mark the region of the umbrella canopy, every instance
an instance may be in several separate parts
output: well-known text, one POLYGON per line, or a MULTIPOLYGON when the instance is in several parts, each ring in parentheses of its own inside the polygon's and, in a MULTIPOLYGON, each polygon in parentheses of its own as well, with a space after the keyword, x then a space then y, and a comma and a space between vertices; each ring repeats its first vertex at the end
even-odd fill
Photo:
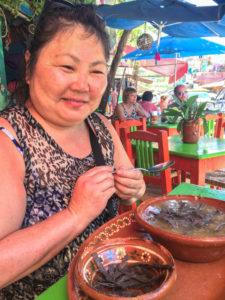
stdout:
POLYGON ((165 37, 161 39, 160 44, 157 50, 157 42, 155 41, 151 49, 149 50, 142 51, 138 49, 122 57, 124 59, 138 60, 147 59, 154 59, 157 51, 159 52, 161 58, 174 58, 176 53, 181 57, 200 56, 204 55, 221 54, 225 54, 225 46, 204 39, 198 38, 189 39, 187 38, 165 37))
POLYGON ((220 22, 194 22, 175 24, 170 26, 166 26, 163 28, 163 32, 171 36, 191 38, 200 37, 205 37, 214 36, 225 37, 225 18, 224 16, 220 22))
POLYGON ((220 4, 216 6, 210 6, 198 7, 192 4, 182 2, 178 0, 138 0, 136 1, 132 1, 115 5, 102 5, 98 6, 97 11, 102 17, 109 18, 107 17, 114 18, 134 20, 141 20, 150 22, 154 21, 158 23, 159 22, 189 22, 212 21, 218 21, 222 18, 225 13, 225 4, 220 4))
POLYGON ((187 73, 188 69, 188 63, 181 60, 176 60, 172 58, 167 58, 169 59, 162 59, 157 63, 159 64, 155 65, 155 60, 153 59, 147 60, 143 60, 140 62, 140 66, 153 72, 169 77, 169 81, 168 82, 169 84, 174 82, 175 78, 175 64, 176 66, 176 80, 180 79, 182 77, 187 73))
POLYGON ((216 6, 210 6, 198 7, 192 4, 184 2, 181 0, 139 0, 113 5, 98 5, 97 10, 98 14, 104 18, 108 26, 110 27, 130 30, 143 24, 147 21, 160 30, 172 36, 194 37, 213 36, 225 36, 225 23, 218 24, 217 21, 221 20, 225 13, 225 0, 217 1, 218 5, 216 6), (191 27, 185 23, 190 21, 191 27), (183 24, 185 28, 182 28, 183 24))
MULTIPOLYGON (((154 59, 141 60, 140 63, 140 67, 151 71, 158 74, 169 77, 169 79, 168 83, 173 83, 175 78, 174 79, 175 73, 175 64, 176 66, 176 80, 180 79, 182 77, 187 73, 188 69, 188 63, 184 61, 180 60, 177 60, 173 58, 169 58, 165 59, 161 59, 156 65, 154 59)), ((125 53, 130 53, 136 49, 137 48, 133 47, 127 45, 124 50, 125 53)), ((126 60, 122 60, 123 62, 126 60)))

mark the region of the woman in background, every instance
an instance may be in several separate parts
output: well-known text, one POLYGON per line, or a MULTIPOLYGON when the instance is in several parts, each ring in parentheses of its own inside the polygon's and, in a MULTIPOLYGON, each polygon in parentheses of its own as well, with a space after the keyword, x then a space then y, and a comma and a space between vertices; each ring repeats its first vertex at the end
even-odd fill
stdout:
POLYGON ((137 119, 140 117, 148 117, 148 115, 140 105, 137 101, 137 92, 135 88, 131 87, 127 87, 123 92, 122 101, 122 103, 119 103, 116 107, 114 113, 114 119, 137 119))

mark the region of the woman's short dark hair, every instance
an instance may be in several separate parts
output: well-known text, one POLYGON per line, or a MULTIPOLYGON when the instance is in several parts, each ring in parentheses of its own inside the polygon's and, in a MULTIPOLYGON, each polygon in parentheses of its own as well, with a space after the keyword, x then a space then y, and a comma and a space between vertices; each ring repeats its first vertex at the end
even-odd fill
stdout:
MULTIPOLYGON (((47 0, 38 21, 33 38, 28 49, 30 53, 30 57, 27 66, 27 72, 31 77, 32 75, 39 56, 40 51, 44 48, 46 44, 50 42, 58 33, 73 27, 77 24, 84 26, 87 32, 87 36, 95 35, 102 43, 106 60, 109 60, 109 38, 105 30, 105 24, 102 18, 97 15, 95 6, 88 4, 87 5, 81 4, 74 5, 60 0, 51 1, 47 0)), ((13 99, 16 99, 17 103, 24 104, 29 96, 29 87, 25 81, 25 74, 24 74, 20 81, 17 89, 12 96, 13 99)))
POLYGON ((122 101, 125 103, 127 103, 129 95, 133 93, 137 93, 136 89, 132 87, 128 87, 124 89, 122 97, 122 101))

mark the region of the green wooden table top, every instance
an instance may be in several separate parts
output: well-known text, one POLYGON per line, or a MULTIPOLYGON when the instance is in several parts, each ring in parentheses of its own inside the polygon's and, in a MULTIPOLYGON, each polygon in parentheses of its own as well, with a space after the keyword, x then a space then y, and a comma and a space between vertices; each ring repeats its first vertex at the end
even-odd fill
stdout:
POLYGON ((165 122, 160 122, 156 124, 153 124, 147 123, 147 127, 162 128, 177 128, 177 123, 175 124, 173 124, 165 122))
POLYGON ((176 135, 177 136, 172 136, 168 137, 169 149, 170 154, 173 154, 185 157, 188 157, 196 159, 202 159, 219 156, 225 155, 225 141, 224 139, 214 138, 210 138, 201 136, 199 139, 198 143, 194 144, 191 144, 183 143, 180 136, 176 135))
MULTIPOLYGON (((206 197, 213 198, 221 200, 225 200, 225 191, 222 191, 204 187, 199 186, 187 183, 182 183, 174 189, 168 194, 171 195, 179 195, 177 194, 190 195, 201 196, 206 197)), ((67 275, 66 275, 58 281, 38 297, 35 299, 40 300, 68 300, 67 285, 67 275)))
POLYGON ((170 192, 169 195, 177 195, 179 194, 184 195, 188 195, 199 196, 217 199, 221 200, 225 200, 225 191, 208 188, 201 186, 196 185, 188 183, 182 183, 179 185, 170 192))
POLYGON ((68 275, 66 275, 58 281, 43 293, 35 299, 40 300, 67 300, 69 299, 67 291, 67 279, 68 275))

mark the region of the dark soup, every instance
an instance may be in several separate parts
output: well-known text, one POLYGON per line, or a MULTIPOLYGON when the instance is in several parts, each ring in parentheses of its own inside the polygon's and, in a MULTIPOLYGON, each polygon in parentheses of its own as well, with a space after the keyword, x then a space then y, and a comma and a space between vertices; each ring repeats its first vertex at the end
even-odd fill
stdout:
POLYGON ((143 216, 149 224, 164 230, 174 233, 183 235, 187 235, 195 237, 225 237, 225 212, 212 206, 197 202, 193 202, 188 200, 168 200, 153 206, 148 206, 145 211, 143 216))

